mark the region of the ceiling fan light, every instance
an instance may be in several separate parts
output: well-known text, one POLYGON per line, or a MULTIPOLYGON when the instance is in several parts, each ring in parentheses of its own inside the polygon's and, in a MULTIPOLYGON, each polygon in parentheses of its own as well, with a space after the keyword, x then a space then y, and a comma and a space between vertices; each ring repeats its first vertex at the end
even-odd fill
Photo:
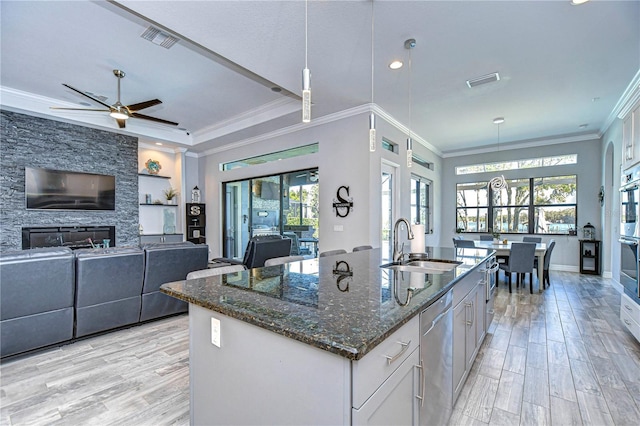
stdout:
POLYGON ((129 118, 129 115, 123 112, 119 111, 111 111, 109 115, 113 118, 115 119, 126 120, 129 118))

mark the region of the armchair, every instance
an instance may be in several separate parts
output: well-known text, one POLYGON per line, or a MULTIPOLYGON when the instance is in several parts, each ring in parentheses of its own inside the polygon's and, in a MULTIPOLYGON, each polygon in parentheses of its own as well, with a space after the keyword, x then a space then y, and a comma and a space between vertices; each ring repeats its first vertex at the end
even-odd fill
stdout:
POLYGON ((248 269, 263 267, 267 259, 279 257, 290 256, 292 240, 288 238, 284 238, 280 235, 259 235, 251 238, 244 253, 244 257, 242 261, 230 258, 219 258, 213 259, 213 263, 225 263, 230 264, 243 265, 248 269))

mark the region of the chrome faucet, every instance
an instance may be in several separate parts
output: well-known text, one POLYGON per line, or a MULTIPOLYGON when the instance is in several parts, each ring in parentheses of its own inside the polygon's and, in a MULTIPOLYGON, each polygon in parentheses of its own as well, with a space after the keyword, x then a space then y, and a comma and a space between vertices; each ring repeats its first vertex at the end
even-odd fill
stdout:
POLYGON ((414 237, 411 227, 407 219, 403 218, 399 218, 395 223, 394 227, 393 238, 393 262, 397 262, 401 261, 404 255, 403 250, 404 242, 400 248, 398 248, 398 234, 399 226, 402 222, 406 225, 407 229, 408 239, 412 240, 414 237))

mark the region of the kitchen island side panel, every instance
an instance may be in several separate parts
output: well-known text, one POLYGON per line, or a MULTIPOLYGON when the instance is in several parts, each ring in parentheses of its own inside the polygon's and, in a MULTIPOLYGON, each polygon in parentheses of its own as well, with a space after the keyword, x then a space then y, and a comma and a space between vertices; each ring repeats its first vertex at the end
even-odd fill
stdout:
POLYGON ((342 357, 190 303, 189 311, 190 331, 190 363, 191 425, 238 424, 277 424, 281 425, 318 424, 350 424, 351 400, 350 360, 342 357), (211 317, 220 320, 220 348, 212 344, 211 327, 211 317))

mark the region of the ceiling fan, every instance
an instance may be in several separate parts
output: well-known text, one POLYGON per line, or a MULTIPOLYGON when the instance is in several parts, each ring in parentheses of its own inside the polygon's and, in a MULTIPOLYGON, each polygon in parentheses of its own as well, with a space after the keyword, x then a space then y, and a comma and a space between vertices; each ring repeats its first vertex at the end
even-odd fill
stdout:
POLYGON ((177 126, 178 123, 138 113, 138 111, 149 107, 157 105, 162 103, 159 99, 155 99, 129 105, 123 105, 120 101, 120 80, 125 77, 125 72, 120 70, 113 70, 114 75, 118 78, 117 102, 112 105, 109 105, 102 101, 90 95, 67 84, 63 83, 64 86, 82 95, 107 108, 108 109, 76 108, 52 107, 50 109, 69 110, 96 111, 109 112, 109 115, 117 121, 119 128, 125 128, 126 120, 130 118, 136 118, 143 119, 165 124, 177 126))

